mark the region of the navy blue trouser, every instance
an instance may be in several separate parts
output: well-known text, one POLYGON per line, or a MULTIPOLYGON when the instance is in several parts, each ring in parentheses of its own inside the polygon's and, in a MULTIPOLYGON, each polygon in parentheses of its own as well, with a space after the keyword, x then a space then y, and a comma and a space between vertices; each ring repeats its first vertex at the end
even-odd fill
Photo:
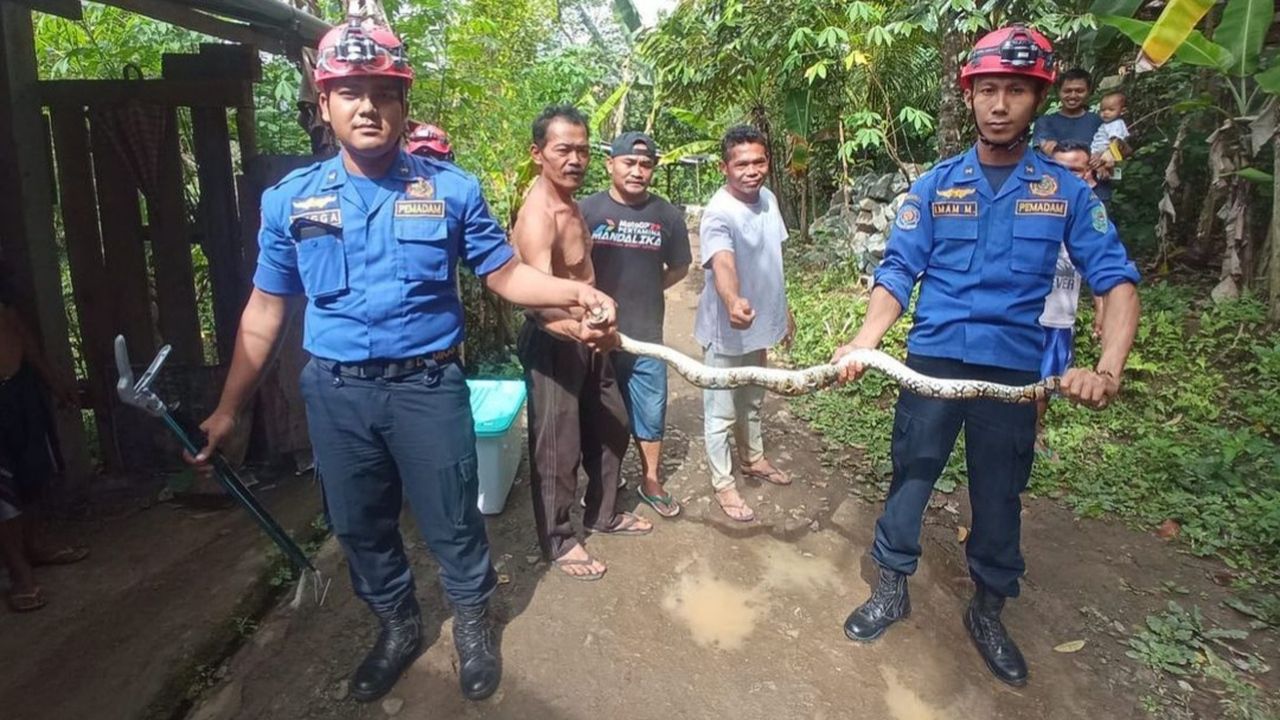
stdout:
MULTIPOLYGON (((891 446, 893 478, 884 511, 877 523, 872 555, 878 565, 903 573, 914 574, 921 551, 919 538, 924 513, 936 481, 944 469, 961 428, 965 428, 966 456, 973 527, 965 545, 971 577, 996 594, 1016 598, 1025 565, 1020 549, 1020 493, 1026 488, 1034 459, 1035 404, 1012 404, 989 400, 931 400, 904 390, 897 403, 891 446)), ((1019 386, 1038 381, 1038 373, 971 364, 954 360, 912 355, 907 360, 908 366, 926 375, 942 378, 966 378, 1019 386)))
POLYGON ((423 538, 439 564, 442 584, 452 603, 463 605, 484 604, 496 585, 484 520, 477 507, 478 491, 476 445, 468 391, 462 369, 455 363, 435 366, 397 378, 360 378, 336 375, 330 362, 312 359, 300 376, 311 438, 331 527, 345 551, 355 592, 377 613, 384 613, 414 593, 414 581, 398 527, 403 497, 407 497, 423 538))

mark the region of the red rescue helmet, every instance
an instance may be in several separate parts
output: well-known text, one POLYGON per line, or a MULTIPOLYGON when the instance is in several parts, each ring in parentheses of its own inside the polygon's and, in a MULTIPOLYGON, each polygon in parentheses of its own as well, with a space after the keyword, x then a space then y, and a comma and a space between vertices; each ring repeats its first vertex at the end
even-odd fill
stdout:
POLYGON ((403 44, 399 38, 386 27, 378 26, 363 26, 353 19, 330 30, 319 43, 314 76, 317 85, 322 86, 324 82, 338 78, 358 76, 381 76, 399 78, 405 82, 406 89, 412 85, 415 73, 407 60, 403 44))
POLYGON ((448 160, 452 160, 454 156, 447 134, 444 130, 435 125, 410 121, 410 131, 405 149, 411 154, 448 160))
POLYGON ((1057 75, 1053 47, 1050 41, 1040 32, 1022 25, 1013 25, 990 32, 978 41, 971 52, 969 59, 960 72, 960 85, 963 90, 971 89, 974 77, 982 75, 1020 75, 1039 80, 1050 86, 1056 81, 1057 75))

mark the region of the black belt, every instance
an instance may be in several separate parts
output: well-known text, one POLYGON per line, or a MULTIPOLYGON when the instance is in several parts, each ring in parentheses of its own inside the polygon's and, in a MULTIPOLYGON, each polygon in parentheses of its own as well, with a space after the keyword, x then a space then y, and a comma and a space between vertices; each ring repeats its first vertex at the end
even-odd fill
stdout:
POLYGON ((368 379, 373 378, 391 378, 403 376, 426 369, 435 369, 448 364, 460 362, 461 356, 460 348, 456 346, 445 350, 411 358, 391 360, 378 360, 350 363, 316 358, 321 368, 334 374, 368 379))

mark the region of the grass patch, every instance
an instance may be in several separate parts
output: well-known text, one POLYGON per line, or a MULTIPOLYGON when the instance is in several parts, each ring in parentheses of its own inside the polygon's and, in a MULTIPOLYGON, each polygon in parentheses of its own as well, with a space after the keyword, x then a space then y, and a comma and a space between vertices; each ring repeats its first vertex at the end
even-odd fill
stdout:
MULTIPOLYGON (((1196 556, 1218 556, 1238 572, 1242 583, 1269 587, 1280 581, 1280 364, 1280 332, 1266 324, 1264 304, 1251 297, 1219 305, 1198 302, 1191 288, 1158 282, 1142 287, 1143 315, 1120 398, 1102 413, 1058 401, 1051 405, 1047 421, 1049 443, 1060 455, 1059 462, 1036 462, 1030 491, 1060 499, 1082 516, 1116 515, 1148 532, 1170 518, 1180 525, 1180 538, 1196 556)), ((881 483, 889 473, 889 444, 896 385, 871 372, 860 384, 795 400, 795 411, 831 441, 862 450, 881 483)), ((827 361, 835 346, 851 337, 866 313, 866 295, 850 272, 826 269, 792 271, 788 291, 798 329, 790 360, 801 366, 827 361)), ((1077 331, 1077 366, 1092 367, 1100 349, 1089 333, 1092 317, 1090 303, 1082 301, 1077 331)), ((938 487, 945 492, 964 482, 963 449, 959 444, 938 487)), ((881 349, 903 358, 910 313, 888 333, 881 349)))

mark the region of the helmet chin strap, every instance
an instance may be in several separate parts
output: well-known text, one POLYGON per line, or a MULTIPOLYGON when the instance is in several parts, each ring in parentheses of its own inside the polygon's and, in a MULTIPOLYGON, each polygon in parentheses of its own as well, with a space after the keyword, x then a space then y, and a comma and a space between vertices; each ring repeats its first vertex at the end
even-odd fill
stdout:
POLYGON ((979 128, 978 135, 979 140, 982 144, 995 150, 1006 151, 1011 151, 1016 149, 1021 145, 1029 141, 1031 137, 1031 131, 1029 127, 1014 138, 1007 142, 1002 143, 993 141, 985 136, 979 128))
POLYGON ((996 142, 986 137, 983 133, 980 125, 977 120, 976 113, 970 107, 972 117, 978 136, 980 142, 991 149, 1006 152, 1014 150, 1031 139, 1032 133, 1030 122, 1024 130, 1024 131, 1009 141, 1002 143, 996 142))

